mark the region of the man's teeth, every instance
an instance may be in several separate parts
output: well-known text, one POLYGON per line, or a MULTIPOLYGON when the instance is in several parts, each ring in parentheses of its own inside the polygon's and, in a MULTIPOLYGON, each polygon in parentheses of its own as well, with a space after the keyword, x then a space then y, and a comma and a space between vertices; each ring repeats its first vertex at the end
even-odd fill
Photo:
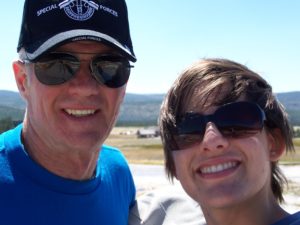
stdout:
POLYGON ((237 164, 237 162, 229 162, 225 163, 212 166, 202 168, 201 171, 202 174, 210 174, 224 171, 225 170, 235 167, 237 164))
POLYGON ((69 109, 64 110, 70 115, 76 116, 79 117, 90 115, 94 114, 96 110, 79 110, 69 109))

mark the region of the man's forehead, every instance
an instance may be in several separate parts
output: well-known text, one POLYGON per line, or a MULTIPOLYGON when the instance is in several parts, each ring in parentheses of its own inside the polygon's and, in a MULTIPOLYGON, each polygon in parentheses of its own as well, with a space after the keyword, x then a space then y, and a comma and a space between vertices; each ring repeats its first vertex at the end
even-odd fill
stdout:
POLYGON ((104 43, 100 42, 93 41, 89 41, 85 40, 86 41, 79 41, 69 42, 61 45, 56 48, 55 50, 73 49, 80 48, 86 49, 88 50, 93 49, 98 50, 115 51, 113 48, 104 43))

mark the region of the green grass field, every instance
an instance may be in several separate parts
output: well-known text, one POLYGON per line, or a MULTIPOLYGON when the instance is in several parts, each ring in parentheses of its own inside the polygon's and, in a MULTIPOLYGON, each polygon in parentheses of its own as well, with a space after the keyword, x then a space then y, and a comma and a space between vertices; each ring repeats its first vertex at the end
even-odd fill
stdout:
POLYGON ((280 162, 284 164, 296 164, 300 165, 300 138, 295 138, 293 141, 295 148, 295 152, 288 153, 286 154, 282 157, 280 162))
POLYGON ((121 150, 127 159, 129 163, 144 164, 163 164, 163 153, 162 146, 160 138, 137 138, 136 131, 140 128, 136 127, 117 127, 113 129, 111 134, 105 143, 106 144, 117 147, 121 150), (123 134, 127 132, 131 134, 123 134))
MULTIPOLYGON (((136 132, 140 127, 117 127, 113 129, 111 134, 105 143, 106 144, 117 147, 121 150, 127 159, 129 163, 142 164, 157 164, 161 165, 164 163, 163 159, 163 155, 162 144, 160 138, 137 138, 136 132)), ((300 138, 296 138, 298 139, 294 139, 295 148, 295 152, 292 154, 287 154, 282 157, 280 163, 285 164, 300 164, 300 138)))

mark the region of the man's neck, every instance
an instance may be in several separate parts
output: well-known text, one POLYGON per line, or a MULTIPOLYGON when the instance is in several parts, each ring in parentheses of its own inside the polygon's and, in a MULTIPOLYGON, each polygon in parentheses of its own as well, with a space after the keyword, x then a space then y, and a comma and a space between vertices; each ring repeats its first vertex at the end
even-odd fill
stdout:
POLYGON ((89 151, 84 152, 76 151, 76 149, 68 149, 62 150, 61 148, 53 149, 48 149, 46 145, 44 145, 40 142, 38 138, 32 138, 32 135, 23 130, 22 137, 22 141, 26 151, 32 160, 49 171, 57 175, 68 179, 79 180, 86 180, 90 179, 95 175, 95 171, 98 161, 99 153, 99 149, 94 151, 89 151), (43 147, 36 147, 38 146, 45 146, 43 147))

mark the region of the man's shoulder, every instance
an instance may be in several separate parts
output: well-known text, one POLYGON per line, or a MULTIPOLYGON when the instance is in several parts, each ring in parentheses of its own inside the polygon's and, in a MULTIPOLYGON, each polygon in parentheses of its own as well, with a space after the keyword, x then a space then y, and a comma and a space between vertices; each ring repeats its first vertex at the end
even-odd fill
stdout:
POLYGON ((118 149, 114 147, 105 145, 103 145, 101 150, 99 160, 100 160, 100 164, 104 165, 107 167, 122 168, 128 170, 128 164, 126 159, 122 152, 118 149))
POLYGON ((117 148, 112 146, 106 145, 104 144, 102 147, 101 151, 106 151, 116 153, 120 153, 120 150, 117 148))
POLYGON ((14 142, 14 144, 17 144, 19 141, 21 132, 23 125, 21 124, 14 128, 6 131, 0 134, 0 151, 4 149, 7 143, 14 142))
POLYGON ((126 160, 121 151, 116 148, 108 146, 103 146, 101 150, 100 155, 98 167, 98 173, 101 174, 102 178, 108 181, 113 182, 114 182, 116 187, 122 187, 123 189, 122 193, 128 193, 128 197, 130 197, 130 201, 133 201, 135 193, 135 189, 131 172, 128 164, 126 160), (127 190, 128 192, 125 191, 127 190))
POLYGON ((5 149, 4 140, 4 134, 2 134, 4 133, 0 134, 0 153, 5 149))
POLYGON ((0 152, 4 150, 5 148, 5 138, 10 135, 9 132, 10 131, 6 131, 0 134, 0 152))
POLYGON ((103 145, 100 152, 100 159, 105 157, 106 158, 107 158, 120 159, 118 158, 124 159, 124 155, 123 154, 118 148, 106 145, 103 145))
POLYGON ((21 139, 17 136, 22 132, 17 130, 22 128, 18 127, 15 128, 10 130, 9 130, 6 131, 0 134, 0 166, 1 170, 0 177, 0 181, 1 185, 5 180, 5 183, 13 182, 14 179, 12 173, 12 168, 11 168, 13 164, 10 160, 9 153, 20 145, 18 140, 21 139))
POLYGON ((19 141, 15 141, 20 139, 19 135, 20 135, 22 127, 22 125, 20 125, 12 129, 6 131, 0 134, 0 154, 1 152, 3 153, 4 151, 8 146, 10 144, 16 145, 18 142, 19 141))
POLYGON ((300 211, 299 211, 295 213, 290 215, 275 223, 272 225, 300 225, 300 211))

